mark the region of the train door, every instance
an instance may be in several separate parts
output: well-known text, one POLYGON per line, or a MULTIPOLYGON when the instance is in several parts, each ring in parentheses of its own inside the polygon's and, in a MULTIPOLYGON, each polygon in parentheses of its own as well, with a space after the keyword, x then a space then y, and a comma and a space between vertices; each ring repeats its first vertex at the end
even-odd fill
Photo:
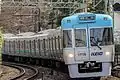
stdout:
POLYGON ((89 55, 88 42, 88 37, 87 33, 88 35, 88 30, 86 25, 84 25, 84 28, 75 28, 74 31, 74 43, 75 41, 74 49, 75 53, 74 51, 75 55, 75 60, 78 61, 88 61, 89 59, 89 55))

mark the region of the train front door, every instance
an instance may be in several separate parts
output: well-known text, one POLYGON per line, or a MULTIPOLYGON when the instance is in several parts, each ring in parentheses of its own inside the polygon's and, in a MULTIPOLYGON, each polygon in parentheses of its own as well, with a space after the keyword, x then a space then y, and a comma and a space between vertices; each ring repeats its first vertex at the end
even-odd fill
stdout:
MULTIPOLYGON (((78 61, 88 61, 90 56, 89 54, 88 43, 88 37, 87 33, 88 35, 88 30, 86 26, 85 27, 85 24, 83 28, 75 28, 74 31, 74 51, 75 55, 74 53, 75 57, 75 60, 78 61)), ((79 27, 79 26, 78 25, 78 27, 79 27)))

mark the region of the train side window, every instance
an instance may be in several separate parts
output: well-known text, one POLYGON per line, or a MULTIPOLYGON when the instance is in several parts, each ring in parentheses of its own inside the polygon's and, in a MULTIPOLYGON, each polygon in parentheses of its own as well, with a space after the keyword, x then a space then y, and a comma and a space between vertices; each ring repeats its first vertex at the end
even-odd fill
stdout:
POLYGON ((66 48, 72 47, 72 37, 71 30, 63 30, 63 47, 66 48))
POLYGON ((85 47, 86 45, 86 30, 84 29, 75 29, 75 46, 78 47, 85 47))

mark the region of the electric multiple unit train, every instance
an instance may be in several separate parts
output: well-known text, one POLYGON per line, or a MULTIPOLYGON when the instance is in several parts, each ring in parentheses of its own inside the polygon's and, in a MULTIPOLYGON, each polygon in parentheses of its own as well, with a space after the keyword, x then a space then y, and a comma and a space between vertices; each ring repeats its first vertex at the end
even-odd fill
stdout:
POLYGON ((23 33, 16 35, 9 36, 4 37, 5 41, 4 42, 3 52, 3 56, 7 56, 7 60, 9 56, 10 57, 14 58, 14 60, 18 60, 29 61, 41 59, 53 60, 63 62, 68 66, 68 71, 71 78, 75 78, 94 77, 98 77, 111 75, 112 62, 114 61, 114 52, 113 31, 113 26, 112 17, 108 15, 104 14, 84 13, 78 13, 64 18, 63 18, 61 22, 61 28, 59 29, 51 29, 43 31, 41 31, 37 33, 23 33))

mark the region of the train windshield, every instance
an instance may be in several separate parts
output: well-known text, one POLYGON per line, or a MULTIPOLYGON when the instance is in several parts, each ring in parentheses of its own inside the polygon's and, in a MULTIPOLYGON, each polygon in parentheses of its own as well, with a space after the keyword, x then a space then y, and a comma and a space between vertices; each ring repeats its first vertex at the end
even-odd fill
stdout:
POLYGON ((86 45, 86 30, 84 29, 75 29, 75 46, 78 47, 85 47, 86 45))
POLYGON ((63 47, 66 48, 72 47, 72 37, 71 30, 63 30, 63 47))
POLYGON ((91 29, 90 30, 90 38, 91 46, 99 46, 112 45, 113 43, 113 32, 112 28, 93 28, 91 29))

